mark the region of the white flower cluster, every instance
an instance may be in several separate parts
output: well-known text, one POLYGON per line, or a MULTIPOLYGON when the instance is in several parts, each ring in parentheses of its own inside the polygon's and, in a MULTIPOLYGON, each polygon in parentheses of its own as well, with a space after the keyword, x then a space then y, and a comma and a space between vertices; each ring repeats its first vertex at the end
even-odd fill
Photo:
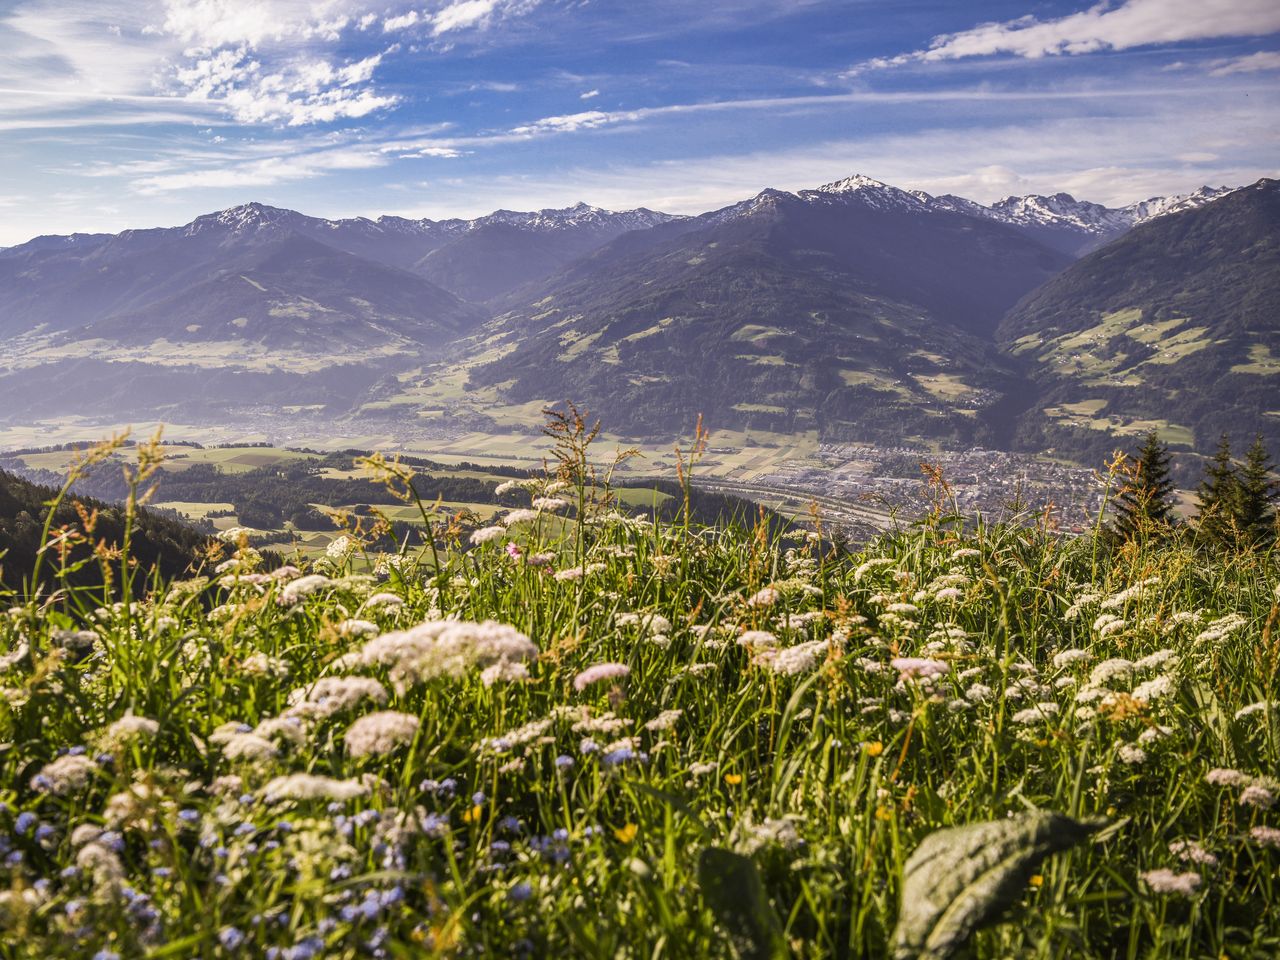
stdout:
POLYGON ((351 665, 388 667, 391 681, 398 693, 414 685, 439 677, 461 677, 473 668, 485 668, 499 664, 521 664, 536 659, 539 650, 532 640, 514 627, 493 621, 480 623, 452 620, 431 620, 406 630, 386 633, 368 642, 351 660, 351 665))

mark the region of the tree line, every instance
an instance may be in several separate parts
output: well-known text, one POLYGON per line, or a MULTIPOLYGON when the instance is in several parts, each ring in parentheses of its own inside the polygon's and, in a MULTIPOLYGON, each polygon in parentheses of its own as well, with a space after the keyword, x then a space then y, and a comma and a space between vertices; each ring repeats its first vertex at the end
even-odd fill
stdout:
MULTIPOLYGON (((1277 535, 1277 502, 1280 498, 1280 484, 1274 479, 1271 457, 1259 435, 1240 462, 1233 456, 1229 437, 1223 434, 1216 451, 1206 465, 1196 491, 1196 511, 1189 524, 1196 541, 1205 547, 1221 549, 1267 549, 1275 544, 1277 535)), ((1108 529, 1112 538, 1120 542, 1165 534, 1178 524, 1173 496, 1170 452, 1154 430, 1146 434, 1138 451, 1124 456, 1117 464, 1122 480, 1113 504, 1114 518, 1108 529)))

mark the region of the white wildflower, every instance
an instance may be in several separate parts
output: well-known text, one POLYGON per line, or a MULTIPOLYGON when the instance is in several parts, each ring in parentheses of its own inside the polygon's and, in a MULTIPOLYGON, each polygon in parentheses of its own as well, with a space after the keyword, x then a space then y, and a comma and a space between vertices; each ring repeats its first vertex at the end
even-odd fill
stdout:
POLYGON ((250 676, 284 678, 288 677, 290 671, 289 664, 282 658, 272 656, 260 651, 247 656, 240 666, 243 673, 250 676))
POLYGON ((325 776, 302 773, 295 773, 271 779, 261 790, 263 797, 270 803, 288 800, 302 801, 316 799, 343 801, 366 795, 369 791, 368 784, 354 780, 341 780, 325 776))
POLYGON ((372 678, 357 676, 322 677, 308 687, 300 688, 291 692, 288 697, 291 715, 311 717, 327 717, 355 706, 368 699, 381 706, 387 702, 389 696, 382 684, 372 678))
POLYGON ((795 675, 808 672, 816 668, 829 648, 829 642, 825 640, 814 640, 775 650, 768 650, 769 655, 765 664, 772 672, 783 675, 795 675))
POLYGON ((76 793, 85 788, 98 767, 89 757, 83 755, 67 754, 45 764, 31 780, 30 785, 33 790, 58 796, 66 796, 76 793))
POLYGON ((528 680, 530 675, 527 663, 515 661, 501 660, 482 669, 480 673, 480 678, 484 687, 490 687, 499 682, 517 682, 528 680))
POLYGON ((1043 722, 1058 714, 1060 710, 1059 703, 1049 701, 1036 704, 1032 707, 1016 712, 1012 717, 1013 722, 1024 725, 1034 724, 1043 722))
POLYGON ((1178 659, 1177 654, 1171 649, 1162 649, 1140 659, 1133 664, 1134 672, 1144 672, 1169 665, 1176 666, 1178 659))
POLYGON ((1219 858, 1207 850, 1197 842, 1185 839, 1172 841, 1168 846, 1169 852, 1184 862, 1190 862, 1205 866, 1218 866, 1219 858))
POLYGON ((1054 656, 1052 662, 1054 667, 1058 669, 1063 669, 1077 663, 1089 660, 1091 656, 1089 652, 1085 650, 1077 648, 1069 648, 1058 653, 1054 656))
POLYGON ((1239 804, 1245 806, 1250 806, 1261 809, 1269 809, 1275 804, 1275 794, 1265 786, 1255 782, 1245 787, 1238 800, 1239 804))
POLYGON ((1157 869, 1140 874, 1142 879, 1156 894, 1168 894, 1177 895, 1189 898, 1195 895, 1202 882, 1200 875, 1192 872, 1178 873, 1168 869, 1157 869))
POLYGON ((746 630, 738 637, 737 644, 752 650, 757 650, 775 647, 778 643, 777 637, 772 632, 761 630, 746 630))
POLYGON ((980 683, 975 682, 965 690, 964 697, 969 701, 975 703, 985 702, 991 699, 994 695, 994 691, 990 686, 980 683))
POLYGON ((770 606, 778 602, 781 597, 780 591, 774 587, 764 587, 758 591, 745 601, 747 607, 765 607, 770 606))
POLYGON ((347 752, 354 757, 385 754, 413 740, 419 727, 419 718, 410 714, 394 711, 378 711, 359 718, 346 730, 345 741, 347 752))
POLYGON ((683 710, 679 709, 669 709, 663 711, 656 717, 648 721, 644 725, 645 729, 651 731, 666 731, 671 729, 683 714, 683 710))
POLYGON ((1116 680, 1128 680, 1132 674, 1133 668, 1132 662, 1123 658, 1112 658, 1098 663, 1090 673, 1089 684, 1096 687, 1104 687, 1116 680))
POLYGON ((1250 831, 1250 838, 1260 845, 1280 849, 1280 829, 1262 825, 1253 827, 1250 831))
POLYGON ((891 558, 874 558, 865 562, 855 569, 853 576, 854 583, 861 582, 868 574, 872 572, 894 564, 895 560, 891 558))
POLYGON ((460 677, 473 667, 482 669, 503 662, 513 663, 534 660, 538 653, 537 646, 524 634, 513 627, 493 621, 479 623, 449 620, 430 620, 407 630, 386 633, 368 642, 359 655, 364 666, 388 666, 393 686, 400 692, 410 686, 443 676, 460 677))
POLYGON ((127 715, 111 723, 102 733, 100 741, 104 746, 119 746, 138 740, 152 740, 159 731, 159 723, 152 719, 131 715, 127 715))
POLYGON ((910 678, 915 679, 927 679, 944 675, 950 672, 950 665, 944 661, 925 658, 900 658, 890 660, 890 667, 899 671, 900 679, 910 678))
POLYGON ((1176 680, 1168 674, 1161 674, 1154 678, 1144 682, 1135 687, 1132 695, 1136 699, 1147 703, 1167 697, 1176 691, 1176 680))
POLYGON ((578 673, 573 682, 574 689, 581 692, 589 686, 602 681, 624 678, 630 674, 630 667, 624 664, 611 662, 594 664, 578 673))
POLYGON ((1126 744, 1121 745, 1118 750, 1118 755, 1121 761, 1127 764, 1134 765, 1140 765, 1147 761, 1147 754, 1143 749, 1135 744, 1126 744))
POLYGON ((288 582, 280 591, 279 601, 282 605, 291 606, 296 604, 303 598, 333 583, 328 577, 318 574, 310 574, 288 582))

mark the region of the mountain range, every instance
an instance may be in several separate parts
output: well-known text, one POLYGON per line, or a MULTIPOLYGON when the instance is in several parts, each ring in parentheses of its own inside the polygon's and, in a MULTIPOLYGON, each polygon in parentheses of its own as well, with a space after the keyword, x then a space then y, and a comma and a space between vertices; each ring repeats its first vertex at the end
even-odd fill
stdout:
POLYGON ((1277 296, 1275 180, 1236 190, 1220 187, 1113 208, 1059 195, 1013 197, 991 204, 897 188, 861 175, 811 190, 771 191, 699 216, 674 216, 643 209, 615 213, 585 205, 527 213, 500 211, 474 220, 320 219, 254 202, 203 216, 180 227, 42 238, 0 252, 0 419, 16 422, 109 410, 115 418, 154 416, 191 423, 313 417, 494 429, 526 423, 541 404, 571 398, 605 414, 610 428, 639 437, 677 434, 701 411, 715 426, 778 434, 812 430, 823 439, 901 439, 1053 449, 1065 456, 1090 454, 1147 424, 1161 426, 1175 442, 1202 450, 1213 445, 1220 430, 1276 432, 1280 419, 1268 412, 1277 296))

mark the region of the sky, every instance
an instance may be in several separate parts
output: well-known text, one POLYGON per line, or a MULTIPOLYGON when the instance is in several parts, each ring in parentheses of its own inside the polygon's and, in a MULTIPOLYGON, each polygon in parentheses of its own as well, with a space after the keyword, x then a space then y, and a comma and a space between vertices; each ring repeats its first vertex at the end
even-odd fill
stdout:
POLYGON ((991 201, 1013 194, 1065 192, 1109 205, 1280 174, 1280 4, 1273 0, 1109 0, 1095 4, 1040 0, 412 0, 0 0, 0 246, 41 235, 182 224, 200 214, 255 200, 324 217, 396 215, 439 218, 590 203, 617 210, 643 206, 675 213, 700 213, 773 188, 796 190, 860 173, 903 187, 991 201))

